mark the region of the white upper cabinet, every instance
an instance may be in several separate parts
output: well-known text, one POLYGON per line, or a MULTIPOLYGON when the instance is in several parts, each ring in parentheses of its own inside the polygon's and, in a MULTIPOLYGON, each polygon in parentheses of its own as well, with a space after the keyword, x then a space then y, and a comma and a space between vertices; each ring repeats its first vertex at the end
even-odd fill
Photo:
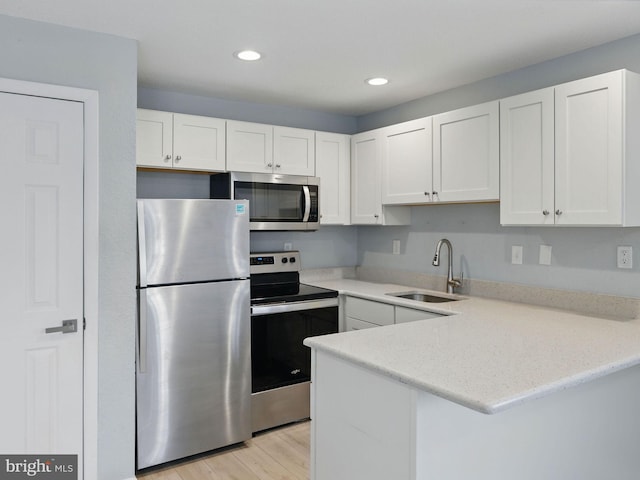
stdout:
POLYGON ((433 201, 455 202, 494 201, 499 200, 499 129, 498 102, 494 101, 433 116, 433 191, 432 195, 433 201))
POLYGON ((568 83, 551 88, 514 97, 501 101, 501 139, 502 173, 501 223, 507 225, 573 225, 632 226, 640 225, 640 194, 637 184, 640 179, 640 165, 635 160, 640 152, 640 75, 621 70, 568 83))
MULTIPOLYGON (((623 159, 623 133, 624 113, 622 72, 614 72, 561 85, 555 88, 555 223, 571 225, 622 225, 623 159)), ((629 133, 636 136, 640 135, 637 129, 629 133)))
POLYGON ((356 224, 377 224, 381 215, 382 206, 381 201, 379 154, 380 135, 378 130, 353 135, 351 139, 351 223, 356 224))
POLYGON ((248 172, 269 173, 273 173, 273 127, 270 125, 254 123, 234 121, 229 120, 227 123, 227 156, 226 167, 227 171, 248 172))
POLYGON ((381 201, 381 154, 382 130, 379 129, 354 135, 351 138, 351 224, 387 225, 401 225, 410 224, 410 207, 383 207, 381 201))
POLYGON ((315 176, 315 132, 311 130, 275 126, 273 129, 274 140, 273 141, 273 152, 274 168, 273 173, 278 173, 296 175, 315 176))
POLYGON ((526 93, 500 101, 500 140, 501 174, 500 215, 502 224, 554 224, 554 91, 552 87, 542 90, 526 93))
POLYGON ((226 166, 228 171, 315 176, 315 132, 310 130, 274 126, 265 124, 234 121, 227 121, 227 161, 226 166))
POLYGON ((136 165, 142 167, 176 169, 199 171, 225 171, 225 120, 207 117, 172 113, 142 109, 137 109, 136 136, 136 165))
POLYGON ((406 122, 381 129, 382 149, 382 204, 409 204, 424 203, 431 200, 432 184, 432 118, 428 117, 406 122))
POLYGON ((348 225, 350 221, 350 135, 321 132, 316 132, 316 174, 320 179, 320 224, 327 224, 348 225))

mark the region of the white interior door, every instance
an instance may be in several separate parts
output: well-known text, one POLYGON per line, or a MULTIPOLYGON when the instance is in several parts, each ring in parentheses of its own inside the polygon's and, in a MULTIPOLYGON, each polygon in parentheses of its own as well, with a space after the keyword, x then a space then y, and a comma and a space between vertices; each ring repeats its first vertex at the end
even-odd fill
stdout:
POLYGON ((3 233, 0 237, 0 329, 0 376, 3 384, 0 414, 0 452, 10 454, 78 454, 78 469, 82 468, 83 436, 83 109, 83 103, 0 92, 0 157, 3 169, 0 179, 0 217, 3 223, 3 233), (61 326, 63 320, 77 320, 77 331, 73 333, 46 333, 44 329, 61 326))

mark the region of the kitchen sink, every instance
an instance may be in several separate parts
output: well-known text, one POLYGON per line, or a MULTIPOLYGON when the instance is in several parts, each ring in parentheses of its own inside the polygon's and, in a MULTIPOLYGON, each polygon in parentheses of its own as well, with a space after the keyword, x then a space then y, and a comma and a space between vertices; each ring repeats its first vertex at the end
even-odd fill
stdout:
POLYGON ((455 298, 428 294, 421 292, 401 292, 399 293, 387 293, 386 295, 417 301, 421 302, 432 303, 442 303, 446 302, 457 301, 461 299, 455 298))

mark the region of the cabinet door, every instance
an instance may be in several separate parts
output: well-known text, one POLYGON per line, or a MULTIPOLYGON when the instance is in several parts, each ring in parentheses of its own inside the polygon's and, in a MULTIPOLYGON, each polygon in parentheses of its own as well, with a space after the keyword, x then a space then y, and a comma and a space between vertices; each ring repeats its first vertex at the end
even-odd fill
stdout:
POLYGON ((214 118, 181 114, 174 114, 173 122, 174 140, 173 152, 174 156, 174 167, 188 170, 225 171, 225 120, 214 118))
POLYGON ((170 168, 173 166, 172 157, 172 143, 173 133, 172 120, 173 114, 169 112, 165 112, 142 109, 138 109, 136 121, 136 164, 140 166, 160 168, 170 168))
POLYGON ((371 131, 352 136, 351 145, 351 224, 375 224, 381 221, 380 217, 382 208, 381 203, 381 194, 379 168, 379 138, 378 131, 371 131))
POLYGON ((444 315, 436 313, 422 310, 396 306, 395 309, 395 324, 417 321, 432 318, 438 318, 444 315))
POLYGON ((499 200, 499 159, 498 102, 494 101, 433 116, 434 166, 434 193, 435 201, 452 202, 499 200))
POLYGON ((227 153, 226 166, 228 171, 252 172, 261 173, 271 173, 273 169, 273 127, 270 125, 233 121, 227 121, 227 153))
POLYGON ((500 220, 502 225, 514 225, 518 224, 535 225, 554 224, 554 88, 545 89, 508 98, 500 101, 500 220))
POLYGON ((348 296, 345 300, 345 308, 346 316, 374 324, 379 325, 390 325, 394 323, 394 306, 390 304, 348 296))
POLYGON ((273 128, 273 172, 280 174, 315 176, 315 131, 294 128, 280 127, 277 126, 273 128))
POLYGON ((382 204, 407 204, 424 203, 430 201, 432 188, 432 118, 428 117, 395 125, 382 129, 382 204))
POLYGON ((349 148, 350 136, 323 132, 316 132, 316 174, 320 179, 320 218, 321 224, 340 224, 345 225, 350 223, 350 161, 349 148))
POLYGON ((617 225, 622 223, 622 149, 623 129, 622 92, 622 72, 618 71, 572 82, 556 87, 556 97, 555 194, 556 224, 585 225, 617 225))
POLYGON ((380 325, 358 319, 351 317, 346 317, 345 326, 345 331, 352 331, 365 329, 372 328, 380 326, 380 325))

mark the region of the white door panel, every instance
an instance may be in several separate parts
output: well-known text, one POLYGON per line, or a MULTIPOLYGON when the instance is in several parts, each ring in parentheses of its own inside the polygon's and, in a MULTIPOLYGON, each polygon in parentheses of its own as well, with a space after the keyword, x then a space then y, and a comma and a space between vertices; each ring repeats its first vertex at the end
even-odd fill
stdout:
POLYGON ((0 217, 3 222, 4 234, 0 236, 0 264, 2 268, 0 279, 0 327, 3 333, 0 337, 0 377, 5 385, 0 413, 0 451, 4 453, 79 454, 78 465, 82 465, 83 360, 83 103, 0 93, 0 155, 4 171, 0 178, 0 217), (45 333, 46 328, 59 326, 66 319, 78 319, 77 333, 45 333))

